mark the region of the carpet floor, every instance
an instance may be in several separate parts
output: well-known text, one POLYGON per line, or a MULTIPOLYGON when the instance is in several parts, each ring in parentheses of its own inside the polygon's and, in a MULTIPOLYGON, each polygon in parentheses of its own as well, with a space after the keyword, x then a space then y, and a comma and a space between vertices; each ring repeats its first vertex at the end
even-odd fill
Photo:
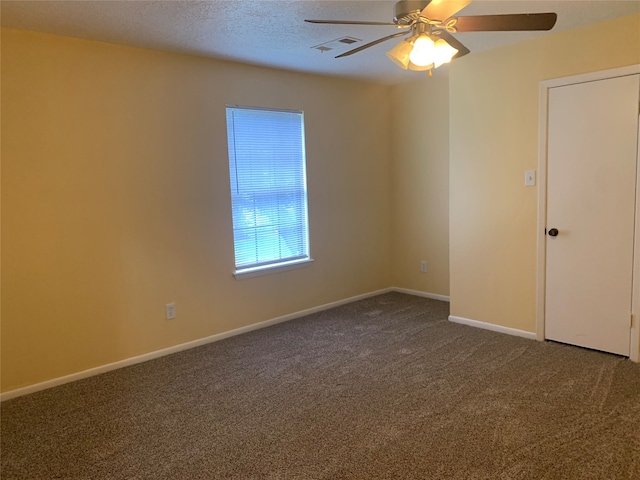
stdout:
POLYGON ((1 408, 1 479, 452 479, 640 479, 640 366, 624 358, 556 343, 527 340, 448 322, 448 303, 391 292, 197 348, 4 402, 1 408))

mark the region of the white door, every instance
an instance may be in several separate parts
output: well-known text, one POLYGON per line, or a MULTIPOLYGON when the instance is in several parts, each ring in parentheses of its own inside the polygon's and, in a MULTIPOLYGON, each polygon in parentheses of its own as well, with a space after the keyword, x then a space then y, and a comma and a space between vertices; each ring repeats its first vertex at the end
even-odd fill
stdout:
POLYGON ((552 340, 628 356, 630 351, 630 322, 632 295, 632 275, 634 248, 634 231, 640 74, 553 88, 549 89, 547 156, 547 208, 545 320, 545 337, 552 340))

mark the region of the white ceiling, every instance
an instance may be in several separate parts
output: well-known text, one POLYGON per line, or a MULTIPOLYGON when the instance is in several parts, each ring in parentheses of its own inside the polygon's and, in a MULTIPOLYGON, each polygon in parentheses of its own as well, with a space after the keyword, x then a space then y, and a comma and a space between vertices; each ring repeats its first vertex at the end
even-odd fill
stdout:
MULTIPOLYGON (((385 83, 395 83, 418 78, 426 72, 403 71, 389 61, 384 53, 400 40, 391 40, 345 58, 335 59, 336 54, 398 31, 394 26, 337 26, 304 23, 303 19, 336 19, 392 22, 395 1, 379 0, 370 1, 250 0, 179 0, 127 0, 73 1, 61 0, 35 1, 25 0, 15 1, 1 0, 1 24, 5 27, 39 31, 106 42, 220 58, 252 64, 324 74, 367 79, 385 83), (362 43, 323 53, 312 47, 346 36, 362 39, 362 43)), ((473 52, 497 47, 640 12, 640 1, 606 0, 602 1, 490 0, 475 0, 458 15, 546 12, 558 12, 558 21, 552 32, 501 32, 457 33, 455 37, 473 52)))

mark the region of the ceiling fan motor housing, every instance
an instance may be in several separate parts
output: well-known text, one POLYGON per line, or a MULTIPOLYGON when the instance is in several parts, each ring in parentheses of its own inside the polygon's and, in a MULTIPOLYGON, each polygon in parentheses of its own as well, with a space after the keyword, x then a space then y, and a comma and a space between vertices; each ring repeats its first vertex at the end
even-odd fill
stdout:
POLYGON ((394 9, 394 22, 399 25, 409 25, 418 20, 420 12, 430 3, 430 0, 403 0, 396 3, 394 9))

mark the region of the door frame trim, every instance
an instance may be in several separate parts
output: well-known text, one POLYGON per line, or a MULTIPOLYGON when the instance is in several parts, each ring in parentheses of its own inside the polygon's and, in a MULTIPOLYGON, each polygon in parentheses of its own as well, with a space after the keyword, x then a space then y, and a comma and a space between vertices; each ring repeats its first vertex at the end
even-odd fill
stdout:
MULTIPOLYGON (((542 81, 539 86, 538 173, 537 246, 536 291, 536 338, 540 341, 545 341, 545 302, 546 280, 546 237, 545 233, 547 208, 547 139, 548 117, 548 97, 550 88, 632 75, 640 74, 640 64, 630 66, 542 81)), ((636 172, 636 209, 634 251, 632 304, 631 313, 634 319, 630 334, 630 359, 635 362, 640 362, 640 147, 637 154, 638 166, 636 172)))

